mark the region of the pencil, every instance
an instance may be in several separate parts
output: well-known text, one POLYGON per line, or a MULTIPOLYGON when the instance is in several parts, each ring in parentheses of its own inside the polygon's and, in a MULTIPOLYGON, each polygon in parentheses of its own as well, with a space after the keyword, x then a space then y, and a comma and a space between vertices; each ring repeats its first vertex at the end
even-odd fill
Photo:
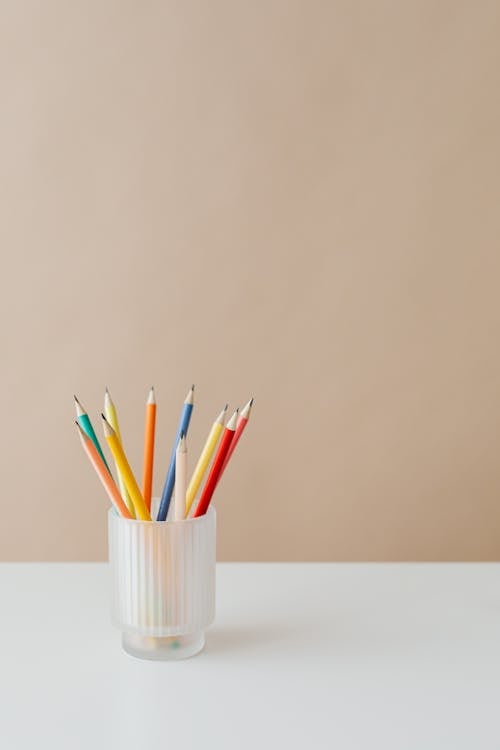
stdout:
POLYGON ((86 411, 75 395, 74 397, 77 421, 83 431, 92 441, 96 449, 108 472, 111 474, 109 466, 100 445, 90 419, 86 411))
POLYGON ((205 443, 188 486, 186 496, 186 507, 185 514, 188 516, 197 493, 208 466, 217 446, 219 439, 224 429, 224 420, 228 405, 227 403, 214 422, 205 443))
POLYGON ((228 451, 235 432, 238 413, 238 409, 236 409, 229 421, 225 429, 205 485, 198 503, 194 512, 193 517, 198 517, 205 514, 207 510, 222 472, 222 468, 228 451))
POLYGON ((120 494, 116 485, 109 471, 105 465, 92 440, 84 431, 77 420, 76 423, 82 445, 86 453, 106 491, 111 502, 119 514, 123 517, 131 519, 132 517, 120 494))
POLYGON ((102 414, 104 434, 112 454, 116 463, 117 469, 121 473, 134 508, 136 517, 142 520, 151 521, 151 516, 145 504, 131 468, 116 433, 103 414, 102 414))
POLYGON ((185 435, 182 434, 176 450, 176 467, 175 490, 175 503, 174 508, 176 521, 185 519, 186 497, 187 473, 187 448, 185 435))
POLYGON ((188 430, 194 403, 194 384, 189 391, 184 402, 172 451, 169 465, 160 503, 157 519, 159 521, 165 521, 167 516, 175 480, 175 466, 177 446, 179 442, 181 434, 187 435, 188 430))
POLYGON ((221 473, 223 473, 232 455, 249 420, 254 399, 252 397, 242 409, 239 415, 234 436, 224 462, 221 473))
POLYGON ((155 399, 154 388, 151 386, 146 406, 144 441, 143 475, 142 482, 142 492, 145 504, 150 512, 151 509, 152 485, 154 458, 155 431, 156 411, 156 403, 155 399))
MULTIPOLYGON (((111 398, 108 388, 106 386, 104 401, 104 413, 108 422, 113 429, 117 437, 118 441, 122 444, 121 432, 120 430, 116 408, 111 398)), ((115 463, 116 467, 118 484, 123 499, 132 516, 135 517, 134 505, 129 495, 123 478, 115 459, 115 463)))

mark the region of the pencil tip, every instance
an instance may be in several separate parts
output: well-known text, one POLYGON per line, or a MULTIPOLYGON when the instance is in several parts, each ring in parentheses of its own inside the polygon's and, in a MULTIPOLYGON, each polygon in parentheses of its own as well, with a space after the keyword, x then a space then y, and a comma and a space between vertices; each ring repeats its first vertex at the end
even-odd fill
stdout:
POLYGON ((107 437, 111 437, 116 436, 116 432, 115 431, 103 413, 101 413, 101 416, 103 421, 103 425, 104 435, 107 437))
POLYGON ((74 395, 74 400, 77 417, 85 416, 86 412, 84 408, 78 399, 76 395, 74 395))
POLYGON ((105 388, 105 392, 109 394, 109 390, 107 386, 105 388))
POLYGON ((228 408, 229 404, 227 403, 226 403, 224 408, 224 412, 226 412, 228 408))
POLYGON ((191 386, 191 390, 194 391, 195 389, 195 385, 194 384, 191 386))

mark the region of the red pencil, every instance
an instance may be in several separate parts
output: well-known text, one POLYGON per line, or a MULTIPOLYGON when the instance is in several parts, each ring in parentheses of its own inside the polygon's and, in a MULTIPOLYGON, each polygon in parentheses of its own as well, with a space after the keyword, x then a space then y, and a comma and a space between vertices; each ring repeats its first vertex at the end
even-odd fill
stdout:
POLYGON ((234 436, 236 427, 238 413, 238 409, 236 409, 225 428, 213 463, 199 501, 193 514, 193 517, 198 517, 206 513, 219 479, 222 473, 224 462, 234 436))
POLYGON ((233 453, 250 418, 251 409, 253 404, 253 396, 244 407, 239 414, 235 432, 233 438, 222 467, 221 474, 223 473, 233 453))

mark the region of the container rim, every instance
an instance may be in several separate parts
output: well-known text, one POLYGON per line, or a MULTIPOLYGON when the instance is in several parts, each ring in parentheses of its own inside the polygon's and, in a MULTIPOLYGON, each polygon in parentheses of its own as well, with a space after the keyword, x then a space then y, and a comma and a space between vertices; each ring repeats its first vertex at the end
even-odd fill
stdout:
POLYGON ((193 524, 206 522, 210 518, 215 516, 216 512, 214 507, 210 505, 207 511, 204 515, 195 518, 191 517, 176 521, 177 520, 166 521, 131 519, 121 516, 115 512, 114 508, 110 507, 108 511, 108 518, 110 518, 121 523, 134 524, 134 525, 141 524, 149 527, 154 526, 173 526, 177 524, 193 524))

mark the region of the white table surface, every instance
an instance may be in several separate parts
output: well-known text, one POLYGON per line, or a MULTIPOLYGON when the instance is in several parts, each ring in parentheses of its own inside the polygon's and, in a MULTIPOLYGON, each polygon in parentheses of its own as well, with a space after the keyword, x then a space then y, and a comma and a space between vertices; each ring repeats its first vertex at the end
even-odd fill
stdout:
POLYGON ((143 750, 150 748, 221 750, 301 748, 412 750, 500 749, 500 564, 220 564, 217 569, 217 620, 208 632, 205 651, 190 660, 174 663, 146 662, 129 657, 121 649, 119 633, 109 624, 108 571, 105 564, 0 564, 0 749, 48 748, 69 750, 111 748, 143 750))

